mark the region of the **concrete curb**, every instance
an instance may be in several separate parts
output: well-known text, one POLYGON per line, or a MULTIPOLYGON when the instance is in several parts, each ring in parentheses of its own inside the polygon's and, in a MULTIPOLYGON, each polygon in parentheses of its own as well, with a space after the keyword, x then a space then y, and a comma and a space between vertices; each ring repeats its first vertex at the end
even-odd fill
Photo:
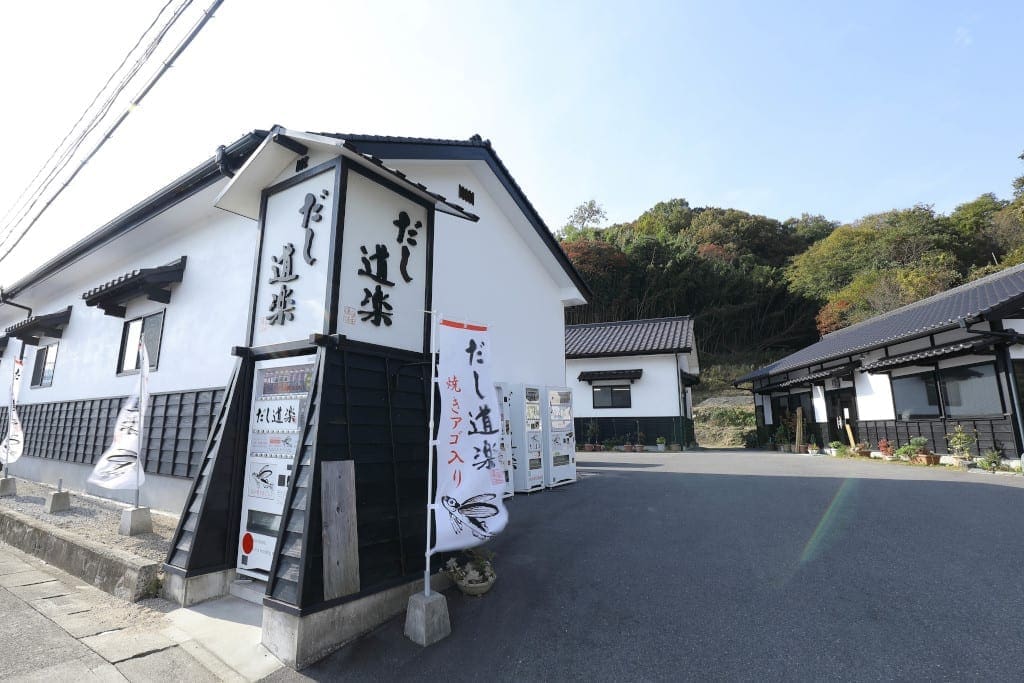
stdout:
POLYGON ((53 525, 10 510, 0 510, 0 541, 37 557, 119 598, 133 602, 156 595, 159 563, 148 561, 118 549, 109 548, 67 532, 53 525))

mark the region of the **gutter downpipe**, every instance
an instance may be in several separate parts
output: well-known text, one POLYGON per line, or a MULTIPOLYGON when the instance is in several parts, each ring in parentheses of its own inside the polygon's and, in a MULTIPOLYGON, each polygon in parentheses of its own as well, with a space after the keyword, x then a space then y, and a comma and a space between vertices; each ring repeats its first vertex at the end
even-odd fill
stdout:
MULTIPOLYGON (((999 353, 1001 357, 1002 365, 1004 366, 1013 402, 1012 410, 1014 415, 1019 439, 1018 444, 1024 447, 1024 416, 1021 415, 1021 402, 1015 374, 1013 370, 1012 360, 1009 350, 1009 344, 999 345, 999 353)), ((996 331, 1003 331, 1003 326, 1001 321, 991 321, 990 326, 996 331)), ((1017 456, 1021 456, 1020 451, 1017 456)))

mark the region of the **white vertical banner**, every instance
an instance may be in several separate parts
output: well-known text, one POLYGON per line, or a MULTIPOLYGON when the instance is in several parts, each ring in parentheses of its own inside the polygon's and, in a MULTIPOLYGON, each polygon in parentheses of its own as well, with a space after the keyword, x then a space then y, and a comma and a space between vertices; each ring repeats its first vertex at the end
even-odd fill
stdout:
POLYGON ((508 521, 508 514, 502 500, 505 483, 500 447, 500 414, 489 365, 490 345, 486 326, 442 319, 439 326, 439 354, 437 379, 441 403, 437 439, 437 484, 434 502, 436 535, 433 552, 451 551, 479 545, 503 530, 508 521))
POLYGON ((17 412, 16 403, 20 388, 23 366, 22 359, 16 359, 14 363, 10 392, 8 414, 8 425, 6 437, 0 445, 0 461, 6 466, 18 460, 23 453, 24 441, 23 430, 17 412))
POLYGON ((140 463, 142 441, 141 436, 145 422, 145 412, 148 399, 148 387, 149 359, 143 334, 139 347, 139 380, 135 391, 127 398, 118 415, 112 444, 100 457, 87 481, 103 488, 124 490, 139 489, 145 480, 144 470, 140 463))

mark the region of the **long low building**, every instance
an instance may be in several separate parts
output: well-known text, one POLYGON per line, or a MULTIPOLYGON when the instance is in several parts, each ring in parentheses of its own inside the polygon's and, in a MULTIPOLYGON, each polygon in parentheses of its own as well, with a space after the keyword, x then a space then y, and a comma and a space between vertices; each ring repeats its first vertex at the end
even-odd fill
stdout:
POLYGON ((818 444, 834 440, 846 442, 848 424, 857 440, 875 447, 882 437, 899 446, 916 436, 928 438, 930 450, 948 452, 947 436, 959 426, 977 439, 972 448, 976 455, 995 447, 1007 458, 1020 454, 1024 440, 1020 390, 1024 377, 1024 305, 1024 266, 1016 266, 829 334, 816 343, 735 380, 735 385, 750 384, 754 395, 761 444, 773 442, 782 424, 788 429, 799 406, 818 444))

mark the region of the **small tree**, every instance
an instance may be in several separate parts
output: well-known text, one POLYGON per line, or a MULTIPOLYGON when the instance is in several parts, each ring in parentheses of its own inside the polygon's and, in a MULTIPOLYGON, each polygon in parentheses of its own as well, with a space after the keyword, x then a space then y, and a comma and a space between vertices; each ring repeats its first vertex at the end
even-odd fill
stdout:
POLYGON ((577 206, 567 219, 567 225, 579 230, 597 227, 602 223, 607 220, 607 216, 602 206, 596 200, 592 199, 577 206))

